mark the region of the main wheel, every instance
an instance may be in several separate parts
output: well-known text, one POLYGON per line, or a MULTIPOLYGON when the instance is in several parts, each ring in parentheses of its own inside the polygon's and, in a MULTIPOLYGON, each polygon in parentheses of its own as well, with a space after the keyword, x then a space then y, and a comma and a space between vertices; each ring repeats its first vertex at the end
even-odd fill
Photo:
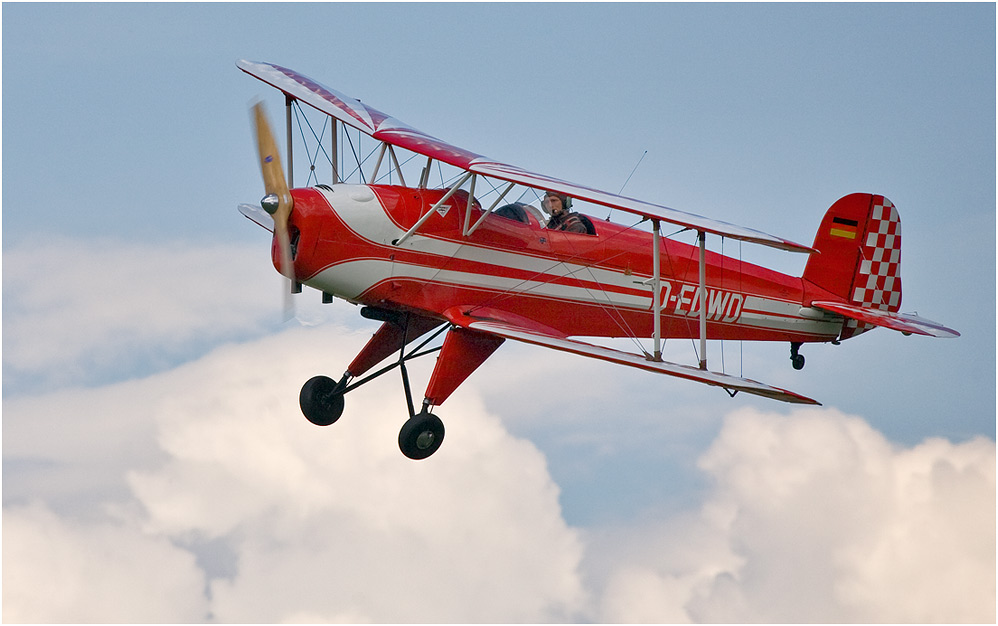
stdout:
POLYGON ((434 453, 440 446, 444 438, 444 425, 438 417, 430 413, 424 412, 409 419, 403 426, 399 435, 399 447, 403 454, 410 459, 417 460, 425 459, 434 453))
POLYGON ((317 376, 304 383, 300 393, 300 406, 303 414, 311 423, 321 426, 327 426, 332 424, 341 416, 344 409, 344 394, 336 392, 337 382, 325 376, 317 376))
POLYGON ((805 363, 805 356, 798 354, 791 357, 792 365, 795 370, 803 370, 805 363))

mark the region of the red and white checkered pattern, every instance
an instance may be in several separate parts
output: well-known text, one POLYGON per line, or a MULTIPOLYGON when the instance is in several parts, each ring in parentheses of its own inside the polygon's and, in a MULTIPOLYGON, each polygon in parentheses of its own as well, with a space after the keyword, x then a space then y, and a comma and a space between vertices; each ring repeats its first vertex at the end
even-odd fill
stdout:
POLYGON ((861 248, 862 260, 854 282, 853 302, 865 307, 894 312, 899 310, 901 298, 900 264, 901 230, 898 212, 891 202, 881 196, 874 196, 874 205, 867 229, 866 239, 861 248))

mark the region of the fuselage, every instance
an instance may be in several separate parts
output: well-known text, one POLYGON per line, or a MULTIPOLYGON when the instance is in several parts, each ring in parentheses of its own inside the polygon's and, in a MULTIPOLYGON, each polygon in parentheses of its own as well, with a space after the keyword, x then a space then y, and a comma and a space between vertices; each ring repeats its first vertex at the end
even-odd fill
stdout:
MULTIPOLYGON (((291 217, 295 275, 300 283, 355 303, 442 318, 440 313, 456 306, 524 319, 566 335, 602 337, 649 337, 653 334, 652 233, 602 220, 593 220, 596 236, 548 230, 531 212, 510 210, 488 215, 470 235, 464 235, 467 225, 475 225, 484 213, 476 201, 467 217, 467 192, 454 193, 412 236, 397 244, 422 215, 442 198, 447 190, 391 186, 345 184, 293 190, 294 211, 291 217)), ((801 279, 707 250, 706 256, 707 332, 708 339, 828 341, 836 338, 842 328, 842 319, 807 307, 810 287, 801 279)), ((661 336, 672 338, 698 337, 700 312, 698 247, 669 239, 661 239, 661 336)))

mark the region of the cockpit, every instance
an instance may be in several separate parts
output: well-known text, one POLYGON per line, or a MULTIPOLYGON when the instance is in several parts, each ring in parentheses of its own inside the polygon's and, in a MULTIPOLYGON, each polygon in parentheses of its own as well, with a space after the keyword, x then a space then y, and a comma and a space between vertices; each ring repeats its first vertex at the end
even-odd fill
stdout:
MULTIPOLYGON (((524 224, 531 224, 530 214, 542 226, 546 225, 547 220, 541 211, 532 205, 520 202, 515 202, 503 206, 495 210, 493 213, 498 216, 503 218, 517 221, 524 224)), ((586 227, 586 235, 596 235, 596 229, 591 219, 584 215, 578 214, 579 219, 586 227)))
POLYGON ((517 202, 505 205, 495 210, 493 214, 504 218, 518 221, 524 224, 530 224, 530 220, 528 217, 528 211, 534 215, 538 222, 542 223, 544 222, 542 214, 535 208, 527 204, 517 202))

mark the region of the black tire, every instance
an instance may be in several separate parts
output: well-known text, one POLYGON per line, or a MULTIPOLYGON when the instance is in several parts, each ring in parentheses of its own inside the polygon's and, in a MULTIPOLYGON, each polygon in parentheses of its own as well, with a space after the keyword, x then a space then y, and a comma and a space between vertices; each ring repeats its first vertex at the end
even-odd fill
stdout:
POLYGON ((344 409, 344 394, 336 392, 337 382, 325 376, 317 376, 304 383, 300 393, 300 406, 303 414, 311 423, 321 426, 328 426, 338 420, 344 409))
POLYGON ((399 448, 405 456, 414 460, 421 460, 430 456, 439 448, 443 441, 445 432, 443 422, 435 415, 423 412, 408 420, 403 426, 399 435, 399 448))
POLYGON ((791 357, 792 365, 795 370, 803 370, 805 363, 805 357, 799 354, 791 357))

